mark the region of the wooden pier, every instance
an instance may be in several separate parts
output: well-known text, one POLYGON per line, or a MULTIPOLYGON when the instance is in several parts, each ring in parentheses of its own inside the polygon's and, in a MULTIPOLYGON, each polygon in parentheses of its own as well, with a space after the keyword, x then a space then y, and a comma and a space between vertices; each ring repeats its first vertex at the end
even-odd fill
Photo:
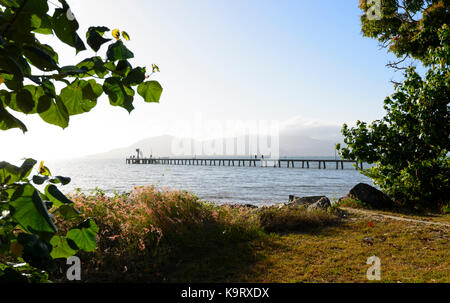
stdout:
POLYGON ((130 157, 125 159, 127 164, 168 165, 186 165, 209 166, 219 166, 252 167, 271 167, 304 168, 312 168, 312 163, 317 163, 318 169, 327 169, 327 163, 329 167, 335 166, 336 169, 344 169, 344 163, 349 163, 356 164, 356 170, 359 166, 363 170, 363 164, 353 160, 345 160, 337 159, 333 160, 315 159, 290 159, 286 158, 280 159, 245 158, 167 158, 146 158, 130 157))

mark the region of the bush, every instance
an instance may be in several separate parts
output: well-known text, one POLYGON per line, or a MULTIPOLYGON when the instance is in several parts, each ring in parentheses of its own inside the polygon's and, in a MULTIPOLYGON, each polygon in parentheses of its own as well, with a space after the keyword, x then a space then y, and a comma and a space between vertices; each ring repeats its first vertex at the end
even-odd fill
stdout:
MULTIPOLYGON (((76 206, 84 215, 93 218, 99 227, 99 232, 97 236, 97 248, 93 255, 80 255, 82 260, 88 261, 81 265, 87 276, 96 281, 137 281, 141 276, 145 276, 147 281, 160 281, 162 272, 166 272, 179 261, 199 258, 215 250, 241 242, 251 240, 261 236, 263 232, 256 214, 253 210, 245 208, 234 208, 230 206, 217 206, 213 204, 204 202, 194 195, 184 191, 170 190, 160 190, 153 186, 135 187, 133 192, 112 197, 107 196, 101 190, 89 195, 78 192, 71 196, 76 206)), ((62 275, 53 275, 53 279, 65 279, 62 275)), ((61 224, 60 229, 64 231, 64 222, 56 221, 61 224)))
POLYGON ((339 216, 330 208, 330 211, 320 210, 308 210, 304 207, 293 208, 291 207, 269 207, 261 209, 260 214, 260 222, 266 232, 303 231, 311 231, 309 230, 320 228, 337 224, 340 220, 339 216))

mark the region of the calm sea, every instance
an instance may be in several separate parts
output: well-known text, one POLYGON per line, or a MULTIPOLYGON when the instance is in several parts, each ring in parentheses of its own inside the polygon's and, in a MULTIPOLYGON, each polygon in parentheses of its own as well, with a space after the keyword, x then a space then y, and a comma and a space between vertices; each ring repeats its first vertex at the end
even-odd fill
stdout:
POLYGON ((160 188, 170 188, 190 191, 205 200, 220 203, 249 203, 257 205, 263 205, 286 202, 291 194, 298 196, 319 195, 325 195, 332 199, 336 199, 347 194, 350 189, 359 182, 371 184, 371 180, 359 173, 350 163, 346 163, 343 170, 336 170, 334 164, 330 164, 326 169, 315 169, 259 167, 196 166, 174 165, 127 165, 124 159, 94 160, 90 159, 74 160, 54 161, 46 163, 53 175, 69 176, 73 181, 60 189, 67 194, 79 188, 88 194, 97 187, 111 194, 115 192, 130 192, 134 186, 145 185, 154 185, 160 188))

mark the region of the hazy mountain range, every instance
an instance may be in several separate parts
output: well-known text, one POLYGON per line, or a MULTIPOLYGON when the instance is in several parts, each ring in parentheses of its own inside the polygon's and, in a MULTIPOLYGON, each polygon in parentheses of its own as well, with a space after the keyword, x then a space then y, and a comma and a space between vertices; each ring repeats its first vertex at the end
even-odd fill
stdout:
MULTIPOLYGON (((334 157, 335 153, 334 147, 336 143, 342 143, 342 137, 340 133, 340 127, 336 126, 310 125, 302 125, 297 128, 294 122, 294 125, 288 125, 280 131, 279 142, 279 150, 280 156, 309 156, 334 157)), ((144 156, 148 157, 151 153, 153 157, 170 157, 179 156, 176 146, 180 147, 180 139, 173 136, 165 135, 161 136, 147 138, 125 147, 111 150, 103 153, 87 156, 89 158, 123 158, 132 155, 136 155, 136 149, 138 148, 142 151, 144 156)), ((186 156, 195 155, 193 146, 214 146, 213 141, 220 142, 216 140, 206 140, 184 139, 184 151, 188 150, 193 152, 186 152, 181 156, 186 156), (186 144, 190 145, 190 148, 186 144)), ((242 136, 234 139, 235 146, 239 140, 246 140, 242 136)), ((225 149, 221 155, 230 155, 230 153, 225 153, 225 149)))

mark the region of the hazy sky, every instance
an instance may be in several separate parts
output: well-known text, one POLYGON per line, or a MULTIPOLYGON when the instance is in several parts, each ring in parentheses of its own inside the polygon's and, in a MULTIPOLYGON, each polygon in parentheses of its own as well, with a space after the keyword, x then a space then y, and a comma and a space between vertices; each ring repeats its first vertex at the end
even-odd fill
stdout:
MULTIPOLYGON (((266 0, 135 0, 121 1, 111 0, 79 1, 67 0, 80 25, 79 35, 83 38, 88 27, 101 25, 127 31, 132 39, 125 44, 136 54, 131 64, 150 67, 155 62, 162 70, 152 78, 161 82, 164 89, 160 104, 145 103, 138 95, 134 102, 135 110, 130 114, 122 108, 110 106, 106 95, 101 97, 97 106, 89 113, 71 117, 69 128, 64 130, 45 123, 36 115, 26 116, 14 113, 25 122, 29 130, 24 136, 20 130, 0 131, 0 159, 12 160, 27 156, 42 159, 82 156, 128 145, 146 137, 176 132, 172 127, 199 114, 205 119, 224 120, 273 120, 332 125, 353 124, 357 120, 371 121, 383 117, 382 100, 394 90, 388 80, 400 77, 384 65, 393 58, 372 39, 361 37, 360 13, 357 0, 334 1, 266 0)), ((76 56, 73 49, 57 44, 62 65, 75 64, 93 52, 85 51, 76 56)), ((55 40, 45 37, 45 42, 50 43, 55 40)))

